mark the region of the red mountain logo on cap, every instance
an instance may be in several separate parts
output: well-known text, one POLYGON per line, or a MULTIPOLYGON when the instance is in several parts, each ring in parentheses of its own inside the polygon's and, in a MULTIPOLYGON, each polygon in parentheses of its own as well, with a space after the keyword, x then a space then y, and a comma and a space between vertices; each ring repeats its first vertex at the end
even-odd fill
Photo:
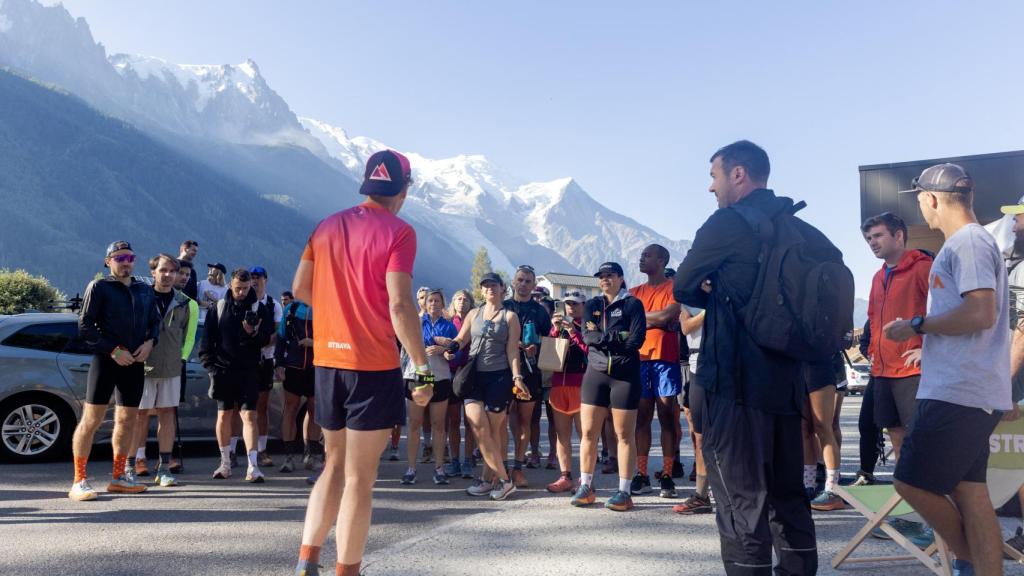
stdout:
POLYGON ((391 182, 392 180, 386 167, 383 162, 377 166, 369 177, 369 180, 375 180, 382 181, 391 182))

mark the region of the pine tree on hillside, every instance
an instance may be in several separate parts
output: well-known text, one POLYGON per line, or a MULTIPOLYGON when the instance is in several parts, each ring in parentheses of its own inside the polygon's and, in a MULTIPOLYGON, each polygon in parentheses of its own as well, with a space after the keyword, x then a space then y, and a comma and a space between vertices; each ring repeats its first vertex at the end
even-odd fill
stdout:
POLYGON ((483 303, 483 298, 480 289, 480 281, 483 276, 488 273, 493 272, 492 264, 486 248, 482 246, 477 252, 472 265, 471 270, 470 286, 473 294, 474 300, 478 303, 483 303))

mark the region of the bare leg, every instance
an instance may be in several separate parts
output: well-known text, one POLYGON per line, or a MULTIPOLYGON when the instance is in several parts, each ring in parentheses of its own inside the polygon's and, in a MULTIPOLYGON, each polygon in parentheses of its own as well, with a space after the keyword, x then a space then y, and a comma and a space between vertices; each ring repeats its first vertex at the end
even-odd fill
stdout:
POLYGON ((482 402, 468 402, 466 406, 466 415, 479 444, 486 465, 496 474, 499 479, 507 480, 508 476, 503 460, 503 454, 499 454, 498 445, 506 425, 507 413, 496 414, 486 411, 482 402))
POLYGON ((554 422, 552 428, 556 430, 557 446, 557 456, 560 470, 562 473, 571 471, 571 445, 572 429, 574 417, 554 410, 554 422))
POLYGON ((138 412, 137 422, 135 426, 134 438, 135 437, 133 444, 135 449, 141 448, 145 448, 149 426, 149 419, 154 411, 149 409, 143 410, 141 408, 138 412))
POLYGON ((290 452, 289 447, 289 443, 296 440, 296 418, 298 413, 301 397, 286 391, 284 395, 284 404, 282 412, 281 429, 282 440, 285 442, 286 452, 290 452))
MULTIPOLYGON (((541 414, 545 403, 535 399, 530 421, 529 432, 530 430, 529 438, 530 448, 535 455, 540 455, 540 426, 541 414)), ((552 444, 549 449, 554 447, 552 444)))
POLYGON ((605 423, 608 419, 608 408, 582 404, 580 414, 582 431, 580 449, 580 473, 594 474, 596 465, 598 441, 604 428, 605 423))
MULTIPOLYGON (((652 442, 652 423, 655 410, 655 402, 654 398, 641 398, 637 412, 635 440, 637 455, 643 458, 645 464, 649 455, 652 442)), ((643 470, 638 470, 641 474, 648 475, 646 464, 643 470)))
POLYGON ((225 447, 229 445, 233 434, 233 424, 237 411, 233 410, 220 410, 217 415, 216 432, 218 447, 225 447))
POLYGON ((461 432, 461 414, 462 408, 460 404, 448 404, 447 409, 447 433, 449 453, 453 459, 460 459, 461 432))
POLYGON ((115 455, 128 455, 130 451, 135 449, 134 438, 135 425, 138 420, 138 409, 119 406, 115 407, 115 418, 112 442, 113 451, 115 455))
POLYGON ((465 423, 465 456, 467 460, 471 458, 477 447, 476 437, 471 425, 470 426, 468 418, 466 415, 465 406, 461 406, 463 420, 465 423))
MULTIPOLYGON (((447 401, 431 403, 428 405, 428 409, 432 428, 434 432, 432 436, 432 445, 435 468, 441 468, 444 463, 444 450, 446 438, 444 433, 446 420, 447 401)), ((455 453, 451 454, 454 458, 455 453)))
POLYGON ((158 447, 160 453, 168 453, 172 451, 174 438, 176 430, 175 427, 174 408, 157 408, 158 424, 158 447))
POLYGON ((270 390, 265 390, 260 392, 257 404, 257 416, 258 432, 257 436, 265 436, 269 434, 269 404, 270 390))
POLYGON ((556 450, 556 446, 558 445, 556 428, 554 423, 556 410, 554 410, 549 402, 545 402, 545 412, 548 422, 549 458, 551 452, 556 450))
POLYGON ((517 401, 514 405, 514 416, 517 421, 513 429, 515 433, 513 437, 515 446, 514 459, 519 462, 525 461, 527 448, 530 440, 531 426, 531 420, 536 402, 531 401, 527 402, 517 401))
POLYGON ((104 415, 107 409, 107 405, 102 405, 85 403, 83 406, 82 417, 75 429, 73 437, 73 453, 75 458, 83 458, 87 459, 90 455, 95 433, 102 424, 104 415))
POLYGON ((835 386, 826 386, 809 394, 814 431, 820 444, 826 469, 836 471, 840 469, 840 456, 837 443, 833 435, 832 424, 835 413, 835 386))
POLYGON ((307 442, 320 441, 322 433, 321 427, 316 423, 314 417, 316 405, 315 397, 308 397, 306 404, 306 414, 304 420, 304 440, 307 442))
POLYGON ((893 448, 894 461, 898 461, 902 444, 906 434, 906 428, 902 426, 887 427, 893 448))
POLYGON ((385 442, 390 430, 385 429, 372 431, 359 431, 351 430, 347 431, 344 471, 344 488, 337 517, 336 537, 339 563, 349 565, 361 562, 367 539, 370 524, 372 507, 372 489, 377 477, 379 461, 379 455, 376 448, 385 442))
MULTIPOLYGON (((943 538, 953 551, 957 558, 969 561, 973 558, 967 540, 961 515, 949 498, 917 488, 896 480, 894 484, 895 489, 934 530, 943 538)), ((1001 554, 996 553, 996 557, 1001 559, 1001 554)))
POLYGON ((837 390, 836 394, 834 414, 832 424, 833 435, 836 442, 838 452, 841 454, 841 449, 843 438, 840 423, 842 406, 847 392, 837 390))
POLYGON ((630 410, 611 409, 612 418, 617 440, 617 445, 619 476, 620 480, 629 480, 636 467, 636 430, 637 410, 630 410))
MULTIPOLYGON (((306 514, 301 544, 321 547, 337 517, 345 484, 346 442, 347 433, 345 429, 336 431, 324 430, 326 459, 324 469, 321 476, 312 489, 306 514)), ((383 444, 387 441, 386 436, 379 441, 383 444)))
MULTIPOLYGON (((675 395, 666 397, 659 397, 656 402, 656 406, 657 414, 660 426, 660 439, 664 459, 675 458, 675 450, 678 448, 678 438, 676 435, 676 430, 679 426, 678 412, 675 395)), ((671 467, 666 472, 671 478, 671 467)))
POLYGON ((243 436, 247 448, 247 452, 257 449, 257 442, 259 434, 258 421, 258 416, 256 411, 252 410, 241 410, 241 417, 243 425, 243 436))
POLYGON ((411 400, 407 400, 407 424, 408 428, 407 445, 407 467, 415 470, 417 461, 417 456, 420 444, 420 431, 422 427, 425 408, 421 407, 411 400))

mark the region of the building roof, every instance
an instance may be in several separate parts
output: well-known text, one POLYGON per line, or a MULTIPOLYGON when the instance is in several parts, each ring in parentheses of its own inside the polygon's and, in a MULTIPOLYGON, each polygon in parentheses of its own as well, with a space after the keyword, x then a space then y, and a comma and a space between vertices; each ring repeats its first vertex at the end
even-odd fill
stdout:
POLYGON ((543 278, 555 284, 578 286, 584 287, 599 288, 599 283, 598 279, 592 276, 549 272, 542 275, 543 278))

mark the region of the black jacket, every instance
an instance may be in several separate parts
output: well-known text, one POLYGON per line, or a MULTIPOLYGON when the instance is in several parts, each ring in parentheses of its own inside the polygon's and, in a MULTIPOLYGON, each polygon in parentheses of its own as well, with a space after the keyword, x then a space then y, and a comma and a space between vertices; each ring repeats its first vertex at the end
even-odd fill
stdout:
POLYGON ((627 291, 623 289, 610 305, 602 294, 586 301, 583 318, 583 340, 588 346, 588 368, 608 374, 618 379, 628 379, 639 369, 639 350, 646 337, 646 313, 642 302, 627 291))
MULTIPOLYGON (((503 302, 503 308, 514 312, 518 317, 522 330, 521 334, 526 334, 526 325, 532 322, 536 331, 537 337, 548 336, 552 326, 550 318, 550 314, 544 306, 532 300, 525 302, 519 302, 513 299, 508 299, 503 302)), ((539 350, 540 346, 538 343, 538 354, 531 360, 531 365, 536 366, 539 356, 539 350)), ((524 351, 521 354, 521 362, 528 362, 524 351)))
POLYGON ((284 311, 284 316, 282 320, 282 331, 285 337, 278 337, 275 346, 275 362, 276 366, 302 370, 312 368, 313 354, 313 347, 299 346, 299 341, 308 338, 313 339, 313 329, 312 310, 294 300, 284 311), (299 317, 297 313, 302 305, 307 317, 299 317))
POLYGON ((205 368, 213 375, 226 370, 246 370, 258 367, 262 358, 261 348, 269 344, 274 328, 273 309, 260 303, 255 310, 261 319, 258 330, 251 335, 246 333, 242 325, 245 314, 257 303, 256 292, 251 290, 243 301, 234 300, 231 290, 227 290, 223 300, 224 313, 222 318, 219 313, 220 303, 211 306, 207 313, 204 336, 200 346, 199 357, 205 368))
POLYGON ((161 319, 156 305, 152 286, 133 278, 128 286, 111 276, 91 282, 86 289, 79 321, 79 334, 97 354, 108 355, 120 345, 132 353, 147 340, 152 339, 154 344, 158 341, 161 319))
MULTIPOLYGON (((724 208, 713 213, 696 234, 691 248, 679 268, 674 281, 674 297, 681 303, 706 310, 696 381, 707 393, 733 398, 737 402, 774 414, 799 414, 806 394, 799 361, 759 348, 745 328, 738 312, 751 299, 759 268, 758 259, 762 245, 748 224, 736 210, 724 208), (708 278, 714 287, 710 295, 701 290, 701 283, 708 278)), ((776 196, 772 190, 758 188, 739 202, 772 214, 791 203, 789 199, 776 196)))

